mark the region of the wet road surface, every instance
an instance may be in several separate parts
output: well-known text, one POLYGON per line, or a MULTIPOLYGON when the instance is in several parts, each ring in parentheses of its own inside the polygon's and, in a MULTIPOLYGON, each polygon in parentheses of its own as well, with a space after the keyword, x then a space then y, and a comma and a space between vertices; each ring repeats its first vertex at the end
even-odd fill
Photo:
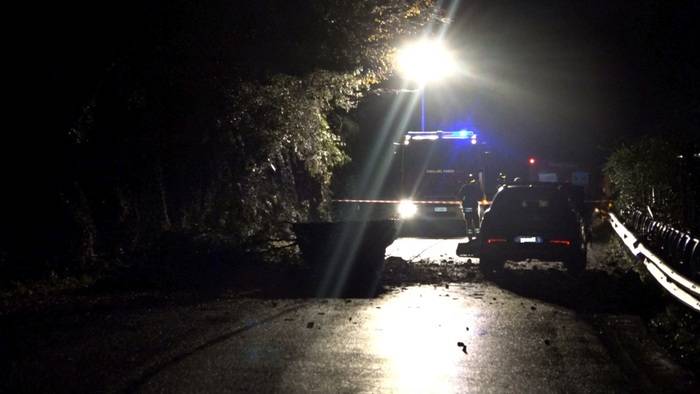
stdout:
POLYGON ((298 303, 294 301, 279 302, 269 319, 251 320, 248 325, 233 330, 236 334, 153 371, 131 388, 146 392, 249 391, 310 392, 571 392, 631 391, 640 388, 625 376, 599 339, 593 326, 578 319, 574 313, 551 305, 524 299, 489 285, 465 284, 442 286, 414 286, 397 290, 373 300, 315 300, 298 303))
MULTIPOLYGON (((599 271, 589 271, 582 282, 555 268, 509 269, 502 277, 486 282, 479 277, 460 283, 419 284, 391 286, 375 299, 327 299, 267 298, 253 294, 138 304, 130 301, 123 305, 66 311, 52 315, 42 314, 43 321, 21 319, 3 327, 1 349, 14 356, 2 368, 0 392, 317 392, 440 392, 694 392, 694 376, 676 365, 649 337, 640 319, 627 306, 636 299, 624 297, 624 281, 616 281, 599 271), (618 301, 610 299, 608 294, 622 294, 618 301)), ((453 255, 457 240, 407 240, 400 251, 419 261, 450 265, 465 263, 453 255)), ((461 265, 468 271, 478 270, 474 262, 461 265)))
POLYGON ((469 242, 469 238, 455 238, 439 239, 417 238, 399 238, 387 247, 386 253, 387 257, 397 257, 410 262, 420 262, 439 263, 448 261, 455 264, 465 264, 469 262, 475 262, 479 260, 456 256, 456 252, 457 244, 461 242, 469 242))

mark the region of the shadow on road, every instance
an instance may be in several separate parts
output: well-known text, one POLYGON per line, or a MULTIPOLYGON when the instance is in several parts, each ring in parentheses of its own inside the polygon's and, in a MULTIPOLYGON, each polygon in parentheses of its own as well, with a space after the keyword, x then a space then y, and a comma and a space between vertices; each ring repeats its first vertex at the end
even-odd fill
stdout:
POLYGON ((507 269, 503 272, 489 279, 500 287, 525 297, 534 298, 547 302, 563 306, 579 312, 594 313, 629 313, 642 314, 659 301, 659 297, 643 285, 635 271, 629 271, 625 273, 610 273, 599 270, 588 270, 578 276, 574 276, 564 271, 554 268, 544 269, 507 269))

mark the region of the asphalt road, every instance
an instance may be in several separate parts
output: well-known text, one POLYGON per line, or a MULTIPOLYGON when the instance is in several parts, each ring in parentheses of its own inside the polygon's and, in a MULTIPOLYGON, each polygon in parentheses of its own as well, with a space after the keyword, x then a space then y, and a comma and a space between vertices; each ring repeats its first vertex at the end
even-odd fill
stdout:
POLYGON ((515 392, 578 392, 625 391, 634 388, 598 338, 595 329, 566 310, 520 298, 492 286, 475 284, 444 287, 416 286, 395 291, 375 300, 316 300, 299 303, 292 301, 281 302, 270 314, 230 331, 235 334, 150 373, 134 387, 145 392, 213 392, 226 390, 256 392, 515 392))
POLYGON ((460 242, 469 242, 469 238, 456 238, 440 239, 418 238, 399 238, 392 243, 386 250, 387 257, 397 257, 410 262, 437 263, 449 262, 455 264, 468 264, 477 262, 479 260, 456 256, 456 244, 460 242))
MULTIPOLYGON (((477 278, 471 282, 391 287, 375 299, 325 299, 261 298, 254 294, 221 296, 208 299, 132 300, 79 310, 67 308, 53 315, 42 314, 42 320, 27 318, 3 321, 2 351, 13 356, 1 369, 4 384, 0 391, 13 392, 322 392, 438 392, 653 392, 668 391, 693 392, 694 376, 676 365, 649 337, 640 319, 624 309, 580 311, 563 273, 555 269, 518 270, 498 282, 488 282, 477 278), (559 287, 551 288, 549 281, 560 281, 559 287)), ((437 261, 452 264, 449 247, 429 248, 437 261)), ((415 241, 406 241, 419 248, 415 241)))

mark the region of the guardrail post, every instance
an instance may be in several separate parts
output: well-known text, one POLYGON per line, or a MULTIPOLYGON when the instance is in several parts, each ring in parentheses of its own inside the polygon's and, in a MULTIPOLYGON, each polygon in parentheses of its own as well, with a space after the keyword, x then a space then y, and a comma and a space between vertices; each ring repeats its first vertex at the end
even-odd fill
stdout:
POLYGON ((700 240, 694 238, 694 245, 691 252, 690 261, 690 267, 692 275, 691 277, 695 280, 700 280, 700 240))

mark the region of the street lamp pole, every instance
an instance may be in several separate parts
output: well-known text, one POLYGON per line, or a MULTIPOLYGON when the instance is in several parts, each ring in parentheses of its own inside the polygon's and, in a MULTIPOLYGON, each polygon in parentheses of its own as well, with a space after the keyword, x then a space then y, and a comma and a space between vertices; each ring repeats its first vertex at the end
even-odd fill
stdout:
POLYGON ((439 40, 423 39, 415 42, 410 43, 397 51, 397 65, 400 72, 406 80, 419 84, 421 120, 421 131, 425 131, 426 126, 425 111, 425 89, 427 84, 448 77, 456 72, 457 65, 451 51, 439 40))
MULTIPOLYGON (((396 65, 405 80, 418 84, 417 91, 420 95, 420 123, 421 131, 426 131, 425 96, 425 90, 428 83, 437 81, 455 74, 457 65, 452 53, 439 39, 423 39, 408 44, 401 48, 397 52, 396 65)), ((401 187, 403 196, 405 179, 404 175, 405 145, 406 141, 401 139, 401 187)))
POLYGON ((420 96, 421 126, 421 131, 425 131, 425 87, 420 88, 420 96))

